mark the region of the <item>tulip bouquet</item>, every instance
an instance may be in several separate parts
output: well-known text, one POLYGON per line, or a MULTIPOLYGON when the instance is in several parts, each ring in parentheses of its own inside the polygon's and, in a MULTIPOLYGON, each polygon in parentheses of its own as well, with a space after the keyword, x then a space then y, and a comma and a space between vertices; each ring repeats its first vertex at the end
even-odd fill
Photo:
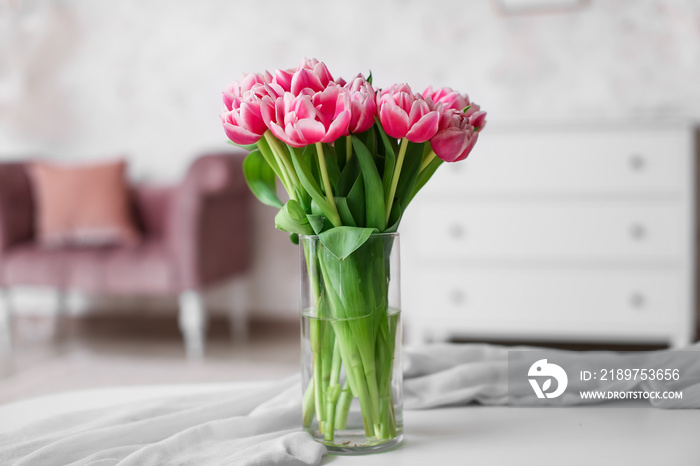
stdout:
POLYGON ((279 209, 275 219, 277 229, 289 232, 293 243, 301 243, 310 292, 309 309, 302 310, 309 319, 308 330, 312 364, 306 379, 303 407, 304 427, 315 433, 328 445, 337 444, 336 431, 345 431, 351 403, 359 404, 367 444, 378 444, 397 437, 401 428, 392 390, 394 352, 399 336, 398 312, 389 307, 390 256, 396 232, 406 207, 443 162, 456 162, 467 158, 485 124, 485 113, 465 95, 448 88, 438 89, 428 88, 422 93, 414 93, 408 84, 396 84, 383 89, 374 89, 371 76, 358 75, 349 81, 334 78, 322 61, 306 60, 297 68, 245 75, 222 92, 226 109, 220 118, 229 140, 250 150, 243 167, 250 189, 261 202, 279 209), (288 198, 284 203, 277 194, 278 179, 288 198))

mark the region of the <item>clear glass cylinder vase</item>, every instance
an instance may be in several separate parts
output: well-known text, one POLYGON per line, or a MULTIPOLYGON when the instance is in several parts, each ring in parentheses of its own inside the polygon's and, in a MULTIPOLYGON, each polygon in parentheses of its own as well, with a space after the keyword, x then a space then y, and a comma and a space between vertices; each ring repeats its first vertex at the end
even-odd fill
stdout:
POLYGON ((339 259, 315 236, 300 236, 301 278, 303 428, 332 452, 343 454, 361 454, 387 450, 399 444, 403 438, 402 395, 403 388, 401 350, 399 234, 395 233, 372 234, 368 240, 346 257, 339 259))

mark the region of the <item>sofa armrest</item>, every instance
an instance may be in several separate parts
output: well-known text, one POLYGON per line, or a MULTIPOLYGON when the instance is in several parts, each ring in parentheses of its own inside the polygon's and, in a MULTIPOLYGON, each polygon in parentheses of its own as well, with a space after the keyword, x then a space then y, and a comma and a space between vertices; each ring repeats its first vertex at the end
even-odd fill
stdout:
POLYGON ((246 154, 238 153, 203 155, 191 165, 182 184, 174 191, 167 227, 167 240, 171 251, 177 263, 178 275, 182 290, 196 290, 245 271, 250 264, 251 238, 251 196, 247 188, 241 165, 246 154))
POLYGON ((25 163, 16 162, 0 163, 0 255, 15 243, 30 240, 33 236, 33 227, 34 207, 31 186, 25 163))
POLYGON ((225 196, 248 191, 242 168, 242 164, 246 154, 241 152, 231 153, 211 154, 200 156, 189 167, 182 185, 184 189, 207 196, 225 196))

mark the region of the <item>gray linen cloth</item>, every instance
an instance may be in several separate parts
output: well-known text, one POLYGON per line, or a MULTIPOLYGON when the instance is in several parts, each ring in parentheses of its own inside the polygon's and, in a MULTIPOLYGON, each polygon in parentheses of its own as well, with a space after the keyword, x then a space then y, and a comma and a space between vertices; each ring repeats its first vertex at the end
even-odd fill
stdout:
MULTIPOLYGON (((237 387, 223 392, 174 396, 51 417, 7 434, 0 434, 0 465, 139 466, 198 465, 318 465, 327 449, 301 430, 300 398, 301 394, 299 375, 279 381, 237 387)), ((508 403, 507 365, 509 348, 491 345, 468 345, 437 344, 404 349, 404 408, 423 409, 477 402, 487 405, 502 405, 508 403)), ((694 373, 696 382, 684 385, 684 407, 700 407, 700 362, 684 369, 687 375, 694 373)), ((588 353, 560 351, 556 354, 569 361, 584 361, 588 353)), ((636 357, 628 354, 599 353, 610 365, 622 358, 636 357)), ((581 403, 563 396, 561 404, 581 403)), ((511 397, 519 391, 523 387, 511 387, 511 397)), ((658 352, 660 364, 668 352, 658 352)), ((628 381, 626 386, 617 385, 616 389, 633 387, 628 381)), ((666 407, 660 399, 655 406, 666 407)), ((689 350, 700 350, 698 345, 689 350)))
POLYGON ((683 399, 652 399, 648 402, 656 408, 700 408, 700 342, 683 349, 684 357, 679 357, 669 350, 646 352, 617 352, 601 351, 589 352, 558 350, 530 347, 510 347, 482 344, 435 344, 405 349, 404 374, 404 408, 409 409, 420 409, 459 405, 475 402, 485 405, 544 405, 566 406, 599 403, 603 400, 581 399, 578 392, 583 390, 648 391, 683 390, 683 399), (545 351, 563 367, 595 371, 604 368, 634 367, 659 369, 677 367, 683 376, 677 381, 642 380, 584 381, 570 376, 566 392, 558 398, 541 400, 533 398, 532 389, 526 376, 508 381, 509 350, 528 351, 545 351))

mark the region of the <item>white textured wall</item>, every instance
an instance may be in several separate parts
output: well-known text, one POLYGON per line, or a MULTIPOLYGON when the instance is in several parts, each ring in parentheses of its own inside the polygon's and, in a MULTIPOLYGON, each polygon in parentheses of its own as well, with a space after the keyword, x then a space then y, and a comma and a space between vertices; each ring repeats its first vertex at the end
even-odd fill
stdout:
MULTIPOLYGON (((610 118, 683 116, 700 120, 700 2, 693 0, 591 0, 581 9, 572 12, 502 15, 494 1, 399 0, 339 2, 202 0, 198 1, 0 0, 0 156, 6 158, 37 152, 49 157, 74 160, 126 154, 132 162, 132 175, 140 179, 165 180, 177 179, 197 152, 228 147, 218 123, 220 89, 243 72, 297 65, 304 55, 325 60, 333 73, 347 77, 371 68, 378 86, 406 80, 419 90, 429 84, 448 85, 466 91, 491 114, 488 120, 610 118)), ((256 213, 256 265, 253 279, 254 307, 278 315, 293 315, 296 308, 296 249, 273 226, 274 212, 261 206, 256 213)))

